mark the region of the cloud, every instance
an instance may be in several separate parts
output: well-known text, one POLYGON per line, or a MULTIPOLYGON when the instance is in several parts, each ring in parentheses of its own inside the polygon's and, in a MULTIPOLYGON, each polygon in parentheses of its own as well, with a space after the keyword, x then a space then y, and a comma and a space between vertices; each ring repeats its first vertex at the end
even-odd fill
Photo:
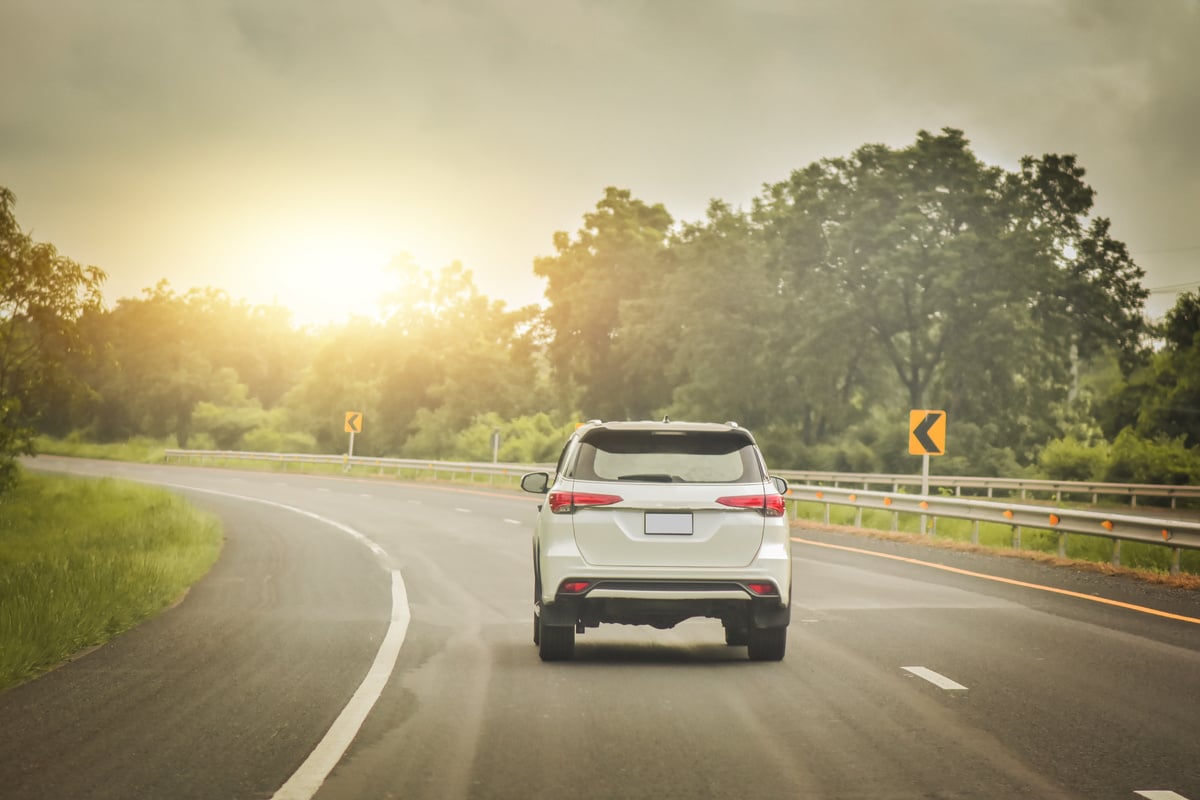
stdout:
MULTIPOLYGON (((1145 4, 1088 0, 921 0, 890 4, 871 0, 582 0, 306 1, 1 0, 0 69, 13 78, 0 83, 0 179, 20 197, 18 212, 71 254, 148 284, 167 273, 178 286, 237 278, 237 241, 267 222, 291 214, 299 226, 352 216, 384 239, 410 232, 441 244, 434 259, 462 258, 494 294, 520 285, 524 300, 537 293, 529 262, 548 249, 554 229, 572 229, 610 183, 629 188, 649 202, 664 202, 676 218, 698 219, 713 196, 746 205, 761 187, 820 157, 842 155, 867 141, 903 146, 922 128, 961 127, 983 158, 1011 167, 1022 154, 1077 152, 1099 194, 1099 207, 1136 252, 1196 244, 1192 225, 1200 179, 1192 145, 1200 111, 1200 1, 1168 0, 1145 4)), ((1147 256, 1155 280, 1182 282, 1193 259, 1170 263, 1147 256)))

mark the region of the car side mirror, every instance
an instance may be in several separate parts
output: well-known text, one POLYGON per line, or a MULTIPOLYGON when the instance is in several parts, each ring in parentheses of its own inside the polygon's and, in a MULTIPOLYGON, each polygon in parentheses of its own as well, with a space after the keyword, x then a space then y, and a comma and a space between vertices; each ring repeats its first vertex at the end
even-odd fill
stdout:
POLYGON ((549 490, 550 475, 545 472, 526 473, 521 480, 521 488, 527 492, 539 494, 544 494, 549 490))
POLYGON ((780 495, 786 496, 788 491, 788 483, 783 477, 772 476, 770 479, 772 483, 780 495))

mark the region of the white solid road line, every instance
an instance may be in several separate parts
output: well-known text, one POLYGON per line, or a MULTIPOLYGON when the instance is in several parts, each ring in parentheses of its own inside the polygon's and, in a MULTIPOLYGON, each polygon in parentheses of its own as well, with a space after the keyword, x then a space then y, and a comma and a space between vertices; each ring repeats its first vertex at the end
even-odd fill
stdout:
POLYGON ((901 668, 945 690, 961 691, 965 691, 969 688, 964 686, 941 674, 922 666, 905 666, 901 668))
POLYGON ((455 510, 456 512, 470 514, 468 513, 472 513, 471 509, 459 507, 458 506, 455 510))
POLYGON ((1189 799, 1173 791, 1165 790, 1141 790, 1134 793, 1148 800, 1187 800, 1189 799))
MULTIPOLYGON (((371 667, 352 697, 312 752, 285 784, 273 795, 272 800, 311 800, 354 739, 392 674, 411 619, 406 590, 400 570, 390 569, 392 606, 389 626, 371 667)), ((171 487, 259 503, 291 511, 325 523, 346 533, 370 549, 386 567, 387 553, 381 546, 360 532, 346 525, 300 508, 259 498, 171 483, 164 483, 171 487)))
POLYGON ((392 570, 392 592, 393 602, 391 622, 375 659, 368 673, 346 706, 314 750, 292 776, 273 796, 273 800, 311 800, 346 751, 377 701, 391 676, 410 621, 410 615, 404 584, 399 570, 392 570))

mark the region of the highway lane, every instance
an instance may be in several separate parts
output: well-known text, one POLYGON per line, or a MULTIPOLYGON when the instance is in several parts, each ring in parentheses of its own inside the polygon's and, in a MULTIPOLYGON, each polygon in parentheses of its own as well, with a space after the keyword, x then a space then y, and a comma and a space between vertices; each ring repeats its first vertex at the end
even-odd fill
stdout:
POLYGON ((829 533, 796 531, 796 599, 787 660, 779 664, 749 664, 742 649, 723 646, 719 623, 697 620, 668 632, 609 625, 581 636, 575 662, 542 665, 531 642, 529 536, 534 497, 397 483, 197 469, 59 462, 58 467, 107 472, 257 497, 303 508, 351 526, 382 547, 382 559, 340 532, 293 513, 211 495, 191 495, 227 519, 229 542, 219 566, 178 608, 77 662, 0 697, 0 784, 5 798, 74 796, 267 797, 299 766, 365 673, 387 622, 386 567, 400 568, 413 615, 390 682, 317 797, 727 797, 753 794, 814 797, 1130 798, 1155 789, 1200 800, 1200 625, 820 545, 837 544, 934 561, 1200 616, 1194 594, 991 557, 933 551, 829 533), (225 577, 261 573, 296 576, 266 601, 232 603, 225 577), (966 689, 943 689, 918 674, 943 676, 966 689), (223 628, 250 629, 242 640, 223 628))

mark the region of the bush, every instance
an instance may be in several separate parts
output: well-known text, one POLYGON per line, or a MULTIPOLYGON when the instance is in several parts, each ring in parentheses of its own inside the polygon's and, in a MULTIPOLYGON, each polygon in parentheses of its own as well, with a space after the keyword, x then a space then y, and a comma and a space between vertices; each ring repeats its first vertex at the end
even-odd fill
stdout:
POLYGON ((1110 458, 1104 478, 1109 482, 1184 485, 1200 482, 1200 451, 1186 447, 1183 436, 1173 439, 1162 437, 1152 440, 1142 438, 1136 435, 1130 427, 1121 431, 1112 445, 1110 458))
POLYGON ((1039 468, 1045 477, 1052 480, 1071 481, 1088 481, 1101 479, 1106 473, 1110 456, 1107 443, 1092 445, 1083 444, 1072 436, 1049 442, 1043 449, 1038 460, 1039 468))

